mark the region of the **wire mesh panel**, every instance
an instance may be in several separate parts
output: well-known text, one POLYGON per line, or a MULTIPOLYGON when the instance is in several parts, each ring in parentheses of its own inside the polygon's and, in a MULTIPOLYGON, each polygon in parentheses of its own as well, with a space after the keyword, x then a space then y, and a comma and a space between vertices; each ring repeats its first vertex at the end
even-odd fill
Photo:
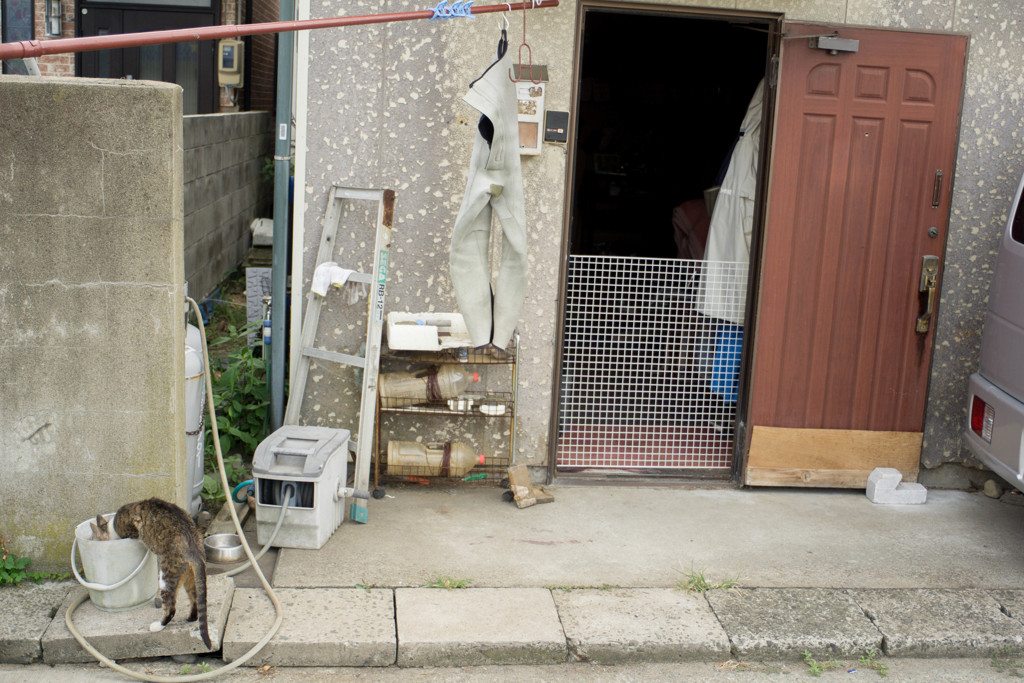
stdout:
POLYGON ((746 263, 585 255, 569 256, 557 455, 559 469, 607 468, 624 469, 727 468, 731 466, 737 382, 742 341, 742 320, 748 267, 746 263))

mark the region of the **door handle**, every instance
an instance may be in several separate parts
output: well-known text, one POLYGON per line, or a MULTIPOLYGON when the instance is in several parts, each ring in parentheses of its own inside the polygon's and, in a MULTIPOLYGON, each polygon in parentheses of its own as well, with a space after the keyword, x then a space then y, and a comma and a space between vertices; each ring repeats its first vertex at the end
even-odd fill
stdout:
POLYGON ((925 310, 917 319, 915 331, 920 334, 926 334, 929 330, 935 302, 937 277, 939 264, 939 257, 931 255, 924 255, 922 259, 919 288, 919 292, 927 294, 927 298, 925 310))

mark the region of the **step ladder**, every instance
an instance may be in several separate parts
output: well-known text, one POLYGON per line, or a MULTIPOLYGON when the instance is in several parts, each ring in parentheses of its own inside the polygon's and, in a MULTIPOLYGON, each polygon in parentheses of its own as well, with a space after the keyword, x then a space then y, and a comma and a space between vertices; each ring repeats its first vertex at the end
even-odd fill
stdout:
MULTIPOLYGON (((364 358, 318 348, 317 329, 325 297, 310 291, 301 331, 299 357, 295 374, 292 378, 284 419, 285 425, 298 425, 312 359, 333 362, 363 369, 357 439, 350 443, 350 450, 356 452, 353 489, 360 491, 369 491, 370 468, 373 457, 374 424, 377 401, 379 362, 384 315, 385 292, 389 260, 390 234, 394 211, 395 192, 389 189, 367 189, 332 186, 330 193, 315 268, 332 261, 338 229, 345 202, 374 201, 378 203, 372 273, 353 273, 348 281, 368 284, 371 290, 369 294, 364 358)), ((366 501, 354 498, 349 510, 349 519, 363 524, 368 521, 366 501)), ((336 288, 328 287, 328 296, 336 288)))

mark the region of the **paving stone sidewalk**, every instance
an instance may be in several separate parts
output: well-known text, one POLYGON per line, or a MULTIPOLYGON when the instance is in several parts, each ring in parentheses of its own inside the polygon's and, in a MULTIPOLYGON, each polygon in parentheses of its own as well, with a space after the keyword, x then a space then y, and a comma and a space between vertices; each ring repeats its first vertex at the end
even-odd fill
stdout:
MULTIPOLYGON (((471 588, 450 590, 434 588, 282 588, 275 591, 285 614, 280 632, 246 665, 402 667, 543 664, 586 661, 604 664, 656 662, 799 659, 805 651, 818 658, 856 657, 871 649, 892 657, 986 657, 1001 653, 1024 653, 1024 590, 733 588, 696 593, 670 588, 471 588)), ((88 655, 69 637, 62 612, 80 590, 76 584, 63 583, 0 589, 0 663, 60 663, 88 661, 88 655)), ((146 627, 154 610, 148 605, 105 618, 87 603, 73 617, 98 639, 93 645, 122 659, 198 652, 192 626, 177 618, 166 631, 151 634, 146 627)), ((210 632, 223 633, 222 655, 226 662, 239 658, 264 636, 274 619, 274 607, 261 589, 216 590, 225 608, 218 611, 210 632)))

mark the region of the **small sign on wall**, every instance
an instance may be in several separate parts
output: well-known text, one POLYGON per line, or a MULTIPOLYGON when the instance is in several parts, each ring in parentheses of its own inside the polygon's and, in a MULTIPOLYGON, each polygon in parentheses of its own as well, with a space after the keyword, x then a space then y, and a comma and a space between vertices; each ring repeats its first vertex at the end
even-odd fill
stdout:
POLYGON ((566 111, 546 111, 545 133, 544 138, 545 142, 556 143, 566 143, 568 138, 568 129, 569 113, 566 111))
POLYGON ((516 84, 518 107, 519 146, 521 155, 539 155, 543 140, 543 128, 544 100, 547 82, 547 67, 543 65, 532 65, 532 69, 521 65, 514 65, 514 70, 521 79, 516 84), (536 84, 530 77, 541 81, 536 84))

